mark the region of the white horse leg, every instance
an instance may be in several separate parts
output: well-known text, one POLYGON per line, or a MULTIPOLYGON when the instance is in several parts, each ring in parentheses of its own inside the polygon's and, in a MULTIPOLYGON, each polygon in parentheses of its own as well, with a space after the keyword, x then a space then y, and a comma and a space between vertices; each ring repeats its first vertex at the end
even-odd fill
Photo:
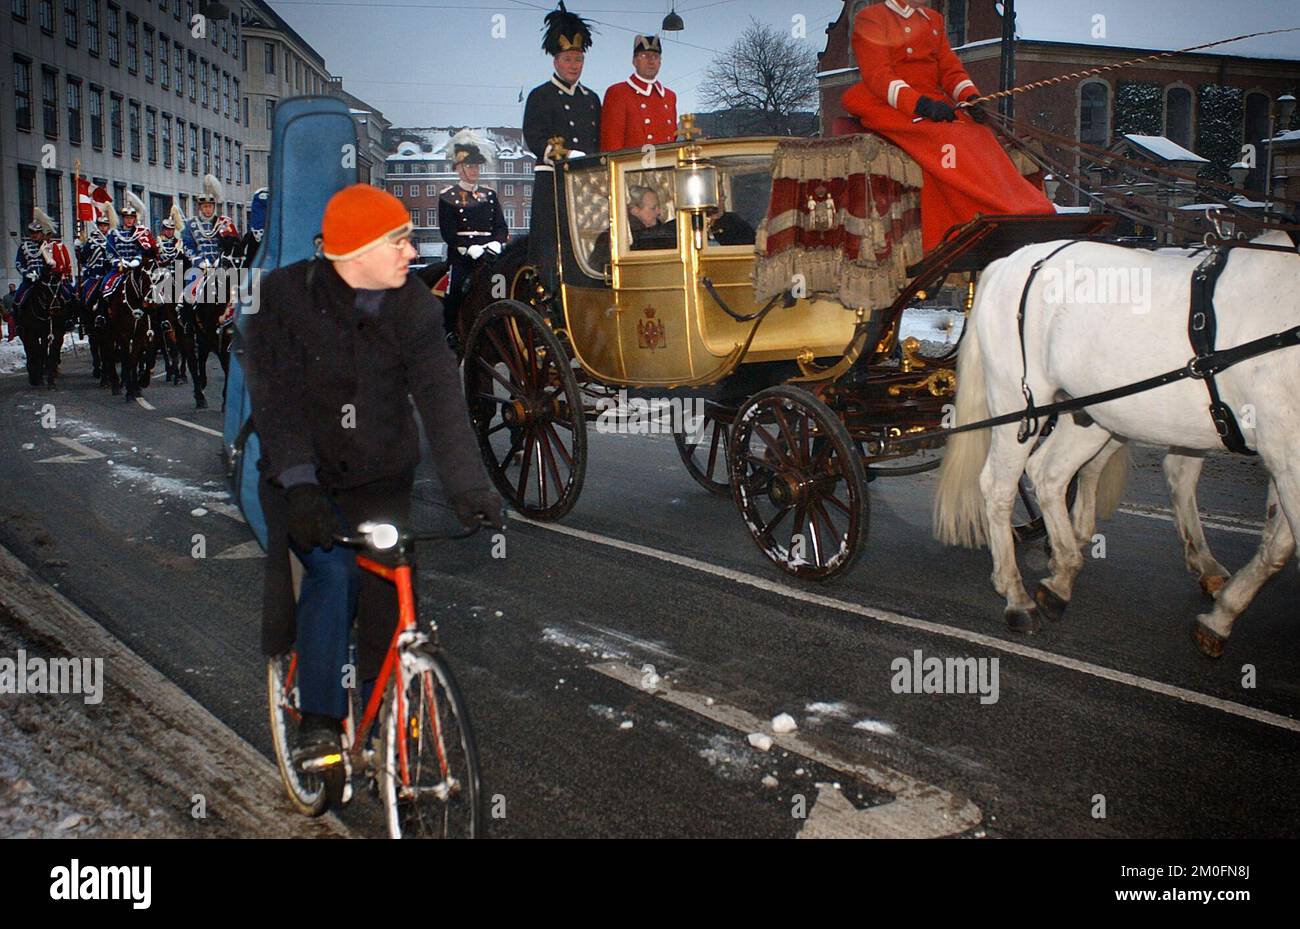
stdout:
MULTIPOLYGON (((1260 546, 1252 560, 1227 581, 1220 591, 1211 613, 1199 615, 1193 628, 1193 638, 1198 648, 1209 657, 1220 657, 1235 621, 1253 599, 1266 580, 1286 565, 1296 550, 1295 534, 1279 499, 1278 478, 1269 484, 1267 513, 1260 546)), ((1291 496, 1292 512, 1300 513, 1300 480, 1292 480, 1291 496)))
POLYGON ((1214 557, 1207 543, 1199 516, 1196 488, 1204 463, 1204 458, 1170 452, 1163 461, 1163 470, 1170 493, 1175 523, 1184 547, 1185 559, 1188 570, 1197 576, 1202 590, 1211 597, 1217 596, 1231 575, 1214 557))
POLYGON ((1098 491, 1103 471, 1116 453, 1123 449, 1125 443, 1112 438, 1079 472, 1077 476, 1075 500, 1070 512, 1074 535, 1080 547, 1084 547, 1090 544, 1096 528, 1097 519, 1098 491))
MULTIPOLYGON (((1096 468, 1097 476, 1115 449, 1105 450, 1112 444, 1119 446, 1108 433, 1098 427, 1083 427, 1062 421, 1057 430, 1028 461, 1028 474, 1034 485, 1051 545, 1050 577, 1040 582, 1035 594, 1035 600, 1042 614, 1053 620, 1061 619, 1071 597, 1073 584, 1083 565, 1083 558, 1066 502, 1066 490, 1070 481, 1096 458, 1104 458, 1096 468)), ((1081 477, 1080 484, 1090 484, 1094 492, 1098 480, 1090 476, 1086 480, 1081 477)), ((1095 522, 1095 498, 1092 517, 1090 521, 1095 522)))
POLYGON ((1026 591, 1017 565, 1012 520, 1012 514, 1020 480, 1032 447, 1016 442, 1016 425, 994 428, 988 455, 980 474, 979 482, 985 505, 989 546, 994 562, 992 581, 997 591, 1006 597, 1005 617, 1009 627, 1015 631, 1033 634, 1040 628, 1040 620, 1033 601, 1026 591))

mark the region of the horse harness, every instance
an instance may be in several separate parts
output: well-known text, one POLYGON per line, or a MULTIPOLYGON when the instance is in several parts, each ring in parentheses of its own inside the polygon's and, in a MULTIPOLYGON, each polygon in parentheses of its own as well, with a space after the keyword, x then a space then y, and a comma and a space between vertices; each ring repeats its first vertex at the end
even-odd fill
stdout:
MULTIPOLYGON (((1186 367, 1126 387, 1038 407, 1027 381, 1027 358, 1024 332, 1027 301, 1033 281, 1046 263, 1077 241, 1067 242, 1033 264, 1022 291, 1017 317, 1022 363, 1021 389, 1026 403, 1026 409, 1012 419, 1001 417, 994 418, 1003 422, 1020 421, 1017 438, 1022 445, 1037 435, 1044 439, 1051 434, 1061 413, 1108 400, 1130 395, 1190 376, 1204 381, 1210 399, 1209 412, 1217 433, 1226 448, 1235 454, 1252 455, 1258 454, 1249 448, 1232 409, 1221 398, 1214 375, 1242 360, 1300 342, 1300 326, 1226 350, 1216 350, 1217 320, 1213 293, 1235 247, 1297 254, 1286 247, 1228 240, 1207 247, 1209 252, 1193 272, 1190 295, 1188 334, 1194 356, 1186 367), (1046 418, 1040 429, 1039 418, 1046 418)), ((984 421, 983 426, 995 425, 992 421, 984 421)), ((947 431, 966 431, 967 427, 947 431)))

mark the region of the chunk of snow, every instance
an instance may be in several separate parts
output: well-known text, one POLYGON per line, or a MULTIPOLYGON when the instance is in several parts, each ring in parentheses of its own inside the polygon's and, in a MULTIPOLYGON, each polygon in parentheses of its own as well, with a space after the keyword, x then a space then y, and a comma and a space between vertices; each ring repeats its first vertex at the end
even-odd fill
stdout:
POLYGON ((191 510, 191 515, 195 517, 201 517, 207 515, 208 510, 202 507, 197 507, 191 510))
POLYGON ((619 726, 620 730, 629 730, 633 728, 634 724, 633 720, 623 720, 619 726))
POLYGON ((870 732, 882 735, 891 735, 895 734, 894 728, 887 723, 873 720, 862 720, 855 723, 853 728, 870 732))
POLYGON ((765 787, 773 789, 779 785, 779 782, 777 778, 771 775, 765 775, 762 779, 761 783, 765 787))
POLYGON ((770 736, 763 733, 750 733, 747 738, 750 745, 762 751, 768 751, 772 747, 773 741, 770 736))
POLYGON ((787 713, 782 713, 772 718, 771 724, 773 731, 778 734, 782 734, 792 732, 797 729, 797 724, 791 715, 787 713))
POLYGON ((25 443, 21 446, 23 450, 31 450, 35 449, 35 443, 25 443))

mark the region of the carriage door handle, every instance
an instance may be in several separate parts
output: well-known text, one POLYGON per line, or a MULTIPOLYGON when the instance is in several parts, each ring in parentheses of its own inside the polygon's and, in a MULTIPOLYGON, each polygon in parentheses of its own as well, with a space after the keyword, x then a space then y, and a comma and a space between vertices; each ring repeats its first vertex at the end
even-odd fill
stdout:
POLYGON ((610 263, 605 263, 602 270, 602 275, 605 286, 613 287, 612 267, 610 263))

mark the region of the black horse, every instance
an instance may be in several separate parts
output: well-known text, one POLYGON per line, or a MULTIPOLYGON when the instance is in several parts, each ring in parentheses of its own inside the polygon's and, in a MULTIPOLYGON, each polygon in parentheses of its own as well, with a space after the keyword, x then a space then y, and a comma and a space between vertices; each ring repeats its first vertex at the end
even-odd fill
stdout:
POLYGON ((59 365, 63 341, 75 308, 64 295, 65 281, 60 275, 36 280, 32 284, 16 314, 19 332, 26 356, 26 368, 30 385, 54 388, 59 365))
POLYGON ((147 310, 151 287, 149 270, 140 258, 122 269, 122 278, 112 295, 103 302, 108 325, 101 347, 101 360, 113 395, 119 395, 125 385, 127 401, 140 397, 142 387, 147 386, 150 376, 146 361, 153 334, 147 310))
MULTIPOLYGON (((231 337, 230 319, 226 319, 232 301, 238 301, 238 259, 229 255, 223 255, 214 269, 204 269, 204 278, 193 303, 182 307, 187 336, 192 335, 192 347, 186 354, 197 409, 206 409, 207 366, 210 355, 215 352, 224 373, 228 374, 231 337)), ((222 408, 225 403, 225 389, 223 385, 222 408)))

